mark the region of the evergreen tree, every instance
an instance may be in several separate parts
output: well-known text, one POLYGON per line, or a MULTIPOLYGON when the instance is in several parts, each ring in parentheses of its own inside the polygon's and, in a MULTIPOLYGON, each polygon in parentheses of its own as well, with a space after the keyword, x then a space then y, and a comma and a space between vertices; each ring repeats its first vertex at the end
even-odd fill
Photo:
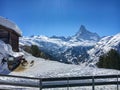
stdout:
POLYGON ((104 62, 103 58, 104 60, 103 56, 100 56, 99 61, 99 63, 97 63, 97 66, 101 68, 103 67, 103 60, 104 62))
POLYGON ((40 57, 46 59, 53 59, 53 57, 49 54, 42 51, 40 49, 37 45, 33 45, 29 46, 25 45, 25 46, 20 47, 25 51, 31 54, 36 57, 40 57))
POLYGON ((32 45, 31 48, 31 52, 33 56, 38 57, 40 56, 40 51, 37 45, 32 45))
POLYGON ((120 70, 120 55, 116 50, 112 49, 106 54, 101 56, 100 55, 99 62, 97 64, 98 67, 103 68, 116 69, 120 70))

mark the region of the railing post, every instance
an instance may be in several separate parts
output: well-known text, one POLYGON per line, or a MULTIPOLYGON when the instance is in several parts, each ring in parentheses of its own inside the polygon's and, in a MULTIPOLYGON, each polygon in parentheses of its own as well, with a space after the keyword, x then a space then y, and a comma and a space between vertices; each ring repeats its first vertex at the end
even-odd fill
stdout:
POLYGON ((117 90, 119 90, 119 86, 118 79, 118 74, 117 76, 117 90))
POLYGON ((95 85, 94 76, 92 76, 92 90, 95 90, 95 85))
POLYGON ((69 77, 67 77, 67 90, 69 90, 69 77))
POLYGON ((42 79, 40 77, 39 82, 39 86, 40 90, 42 90, 42 79))

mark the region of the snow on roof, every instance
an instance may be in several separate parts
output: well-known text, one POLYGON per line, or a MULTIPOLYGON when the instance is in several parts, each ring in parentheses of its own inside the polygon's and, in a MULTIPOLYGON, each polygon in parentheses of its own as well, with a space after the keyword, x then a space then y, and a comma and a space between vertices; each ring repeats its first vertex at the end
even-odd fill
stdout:
POLYGON ((5 18, 0 16, 0 25, 4 26, 13 30, 19 35, 20 35, 21 37, 22 33, 20 29, 16 24, 9 20, 5 18))

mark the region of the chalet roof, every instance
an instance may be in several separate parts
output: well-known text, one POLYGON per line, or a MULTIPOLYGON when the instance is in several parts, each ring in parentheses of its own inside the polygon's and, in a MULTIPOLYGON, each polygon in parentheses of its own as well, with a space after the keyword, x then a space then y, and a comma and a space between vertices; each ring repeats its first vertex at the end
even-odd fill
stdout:
POLYGON ((0 25, 1 25, 5 27, 15 31, 18 35, 22 36, 22 33, 19 27, 13 22, 5 18, 0 16, 0 25))

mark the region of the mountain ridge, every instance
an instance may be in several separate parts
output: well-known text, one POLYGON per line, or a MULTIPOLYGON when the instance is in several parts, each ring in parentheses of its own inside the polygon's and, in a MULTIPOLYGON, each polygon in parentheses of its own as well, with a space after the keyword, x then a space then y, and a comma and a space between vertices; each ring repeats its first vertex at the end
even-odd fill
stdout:
POLYGON ((88 40, 99 41, 100 40, 100 36, 96 33, 91 33, 93 32, 88 31, 84 25, 81 25, 80 29, 79 30, 73 37, 74 37, 78 40, 83 39, 84 40, 88 40))
POLYGON ((61 36, 59 37, 55 36, 51 37, 43 36, 35 36, 31 38, 32 37, 22 37, 20 40, 20 45, 36 45, 44 52, 49 54, 54 57, 55 60, 58 61, 62 62, 67 63, 79 64, 84 62, 89 63, 93 62, 93 59, 95 63, 97 62, 99 57, 102 53, 96 54, 97 52, 101 52, 102 49, 99 49, 100 47, 105 49, 109 48, 107 47, 104 48, 102 45, 106 46, 106 43, 108 47, 110 45, 107 42, 110 42, 113 44, 111 44, 110 48, 111 47, 113 47, 115 43, 116 42, 119 42, 114 46, 120 46, 120 43, 118 39, 113 37, 119 37, 119 33, 118 36, 115 35, 115 36, 100 38, 100 36, 98 34, 94 33, 91 32, 86 29, 85 26, 82 25, 79 30, 76 34, 68 38, 61 36), (93 55, 97 57, 92 57, 93 55), (87 35, 87 37, 85 36, 83 35, 87 35), (94 50, 94 54, 93 52, 94 50), (110 40, 112 41, 109 41, 110 40), (112 42, 115 42, 113 43, 112 42))
POLYGON ((76 34, 72 36, 67 37, 61 36, 57 36, 53 35, 53 36, 49 38, 55 38, 60 39, 66 41, 73 41, 70 39, 74 39, 73 38, 79 41, 86 40, 88 40, 99 41, 101 37, 96 33, 91 33, 93 32, 88 31, 84 25, 81 25, 80 28, 76 34), (87 37, 87 38, 86 39, 86 37, 87 37))

